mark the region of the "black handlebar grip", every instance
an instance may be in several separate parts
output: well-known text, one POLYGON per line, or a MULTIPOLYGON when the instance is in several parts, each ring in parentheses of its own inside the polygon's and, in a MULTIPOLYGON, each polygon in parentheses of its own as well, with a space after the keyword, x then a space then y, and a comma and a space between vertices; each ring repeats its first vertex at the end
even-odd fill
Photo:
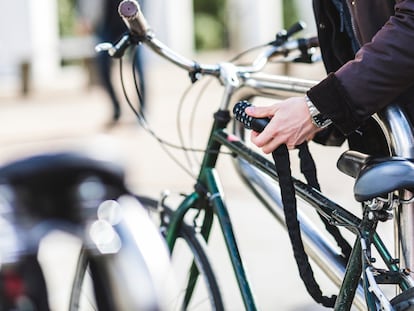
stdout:
POLYGON ((306 23, 302 21, 298 21, 289 28, 286 32, 286 37, 288 38, 300 31, 306 28, 306 23))
POLYGON ((246 114, 245 109, 250 106, 252 106, 253 105, 249 102, 245 100, 237 102, 233 109, 233 113, 236 120, 242 123, 247 129, 251 129, 257 132, 262 132, 263 130, 269 122, 271 120, 268 118, 255 118, 250 116, 246 114))

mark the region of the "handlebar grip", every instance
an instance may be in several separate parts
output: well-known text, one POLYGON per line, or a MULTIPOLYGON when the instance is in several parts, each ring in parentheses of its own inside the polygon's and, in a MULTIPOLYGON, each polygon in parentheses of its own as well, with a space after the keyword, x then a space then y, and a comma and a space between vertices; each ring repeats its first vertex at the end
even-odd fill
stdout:
POLYGON ((306 28, 306 24, 303 21, 299 21, 291 26, 286 32, 286 38, 288 38, 302 30, 306 28))
POLYGON ((137 1, 133 0, 123 0, 118 7, 118 12, 133 35, 141 36, 145 36, 150 30, 150 28, 143 14, 137 1))
POLYGON ((245 100, 237 102, 233 109, 233 113, 236 120, 242 123, 247 129, 251 129, 257 132, 262 132, 263 130, 270 121, 270 119, 268 118, 255 118, 250 116, 246 114, 245 109, 250 106, 252 106, 253 105, 249 102, 245 100))

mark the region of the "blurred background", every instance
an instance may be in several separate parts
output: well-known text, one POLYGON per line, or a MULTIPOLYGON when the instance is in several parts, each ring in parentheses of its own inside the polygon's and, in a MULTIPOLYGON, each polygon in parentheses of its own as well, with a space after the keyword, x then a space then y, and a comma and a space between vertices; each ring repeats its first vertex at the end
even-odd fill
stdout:
MULTIPOLYGON (((138 101, 131 70, 134 58, 145 83, 140 91, 145 91, 145 112, 151 129, 163 139, 177 144, 177 128, 175 119, 183 92, 191 83, 186 72, 167 62, 144 46, 139 46, 137 55, 126 54, 122 68, 118 60, 105 58, 105 53, 96 53, 95 45, 103 41, 115 42, 126 28, 117 13, 118 0, 17 0, 12 1, 0 1, 0 144, 0 163, 47 150, 77 146, 97 137, 110 138, 118 146, 110 149, 119 151, 128 167, 128 176, 131 186, 158 194, 160 188, 151 186, 159 181, 144 162, 149 159, 144 156, 156 154, 166 159, 154 163, 153 167, 175 165, 162 149, 154 138, 143 131, 127 104, 121 85, 120 71, 124 76, 125 89, 134 105, 138 101), (143 152, 152 147, 157 151, 143 152)), ((188 58, 207 63, 222 62, 249 48, 272 41, 280 30, 287 28, 299 20, 304 21, 308 27, 297 35, 308 36, 316 34, 312 11, 312 1, 272 0, 139 0, 143 11, 157 38, 177 52, 188 58)), ((194 96, 187 99, 187 105, 180 108, 182 127, 187 127, 193 123, 193 128, 186 128, 187 134, 201 128, 206 132, 208 126, 197 126, 210 121, 210 117, 220 99, 221 86, 212 84, 203 97, 207 102, 198 105, 197 119, 191 121, 189 112, 195 104, 194 96)), ((313 64, 286 64, 272 67, 273 72, 317 80, 325 75, 321 61, 313 64)), ((187 182, 194 182, 178 168, 177 173, 187 182)), ((162 178, 167 181, 170 175, 175 180, 175 171, 162 178)), ((200 140, 198 148, 205 142, 200 140)))
MULTIPOLYGON (((38 90, 53 90, 57 88, 77 87, 96 82, 91 62, 95 56, 94 45, 98 42, 94 32, 82 29, 78 8, 82 2, 87 3, 86 14, 91 19, 97 19, 95 5, 100 6, 99 0, 17 0, 15 1, 1 1, 0 40, 2 48, 0 52, 0 95, 27 95, 38 90)), ((201 51, 224 50, 240 51, 245 48, 269 41, 283 27, 288 27, 300 18, 308 24, 307 32, 315 34, 311 5, 311 1, 289 1, 275 0, 271 1, 233 0, 182 0, 176 1, 152 0, 143 2, 145 14, 158 37, 172 48, 190 57, 195 53, 201 51)))

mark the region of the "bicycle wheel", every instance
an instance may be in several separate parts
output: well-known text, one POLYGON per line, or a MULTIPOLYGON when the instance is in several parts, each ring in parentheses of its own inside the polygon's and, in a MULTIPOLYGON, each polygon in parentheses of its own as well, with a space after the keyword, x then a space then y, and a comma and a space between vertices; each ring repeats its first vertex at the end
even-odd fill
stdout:
MULTIPOLYGON (((136 205, 137 199, 130 197, 120 198, 120 204, 123 208, 122 221, 113 227, 120 240, 118 252, 98 255, 95 248, 82 247, 79 253, 70 295, 69 310, 73 311, 82 310, 117 310, 121 309, 146 310, 167 310, 166 305, 175 295, 175 283, 166 245, 154 224, 148 217, 147 210, 155 208, 155 200, 143 202, 152 206, 143 208, 143 204, 136 205)), ((106 249, 99 248, 101 244, 96 244, 101 252, 106 249)))
POLYGON ((92 279, 91 274, 89 268, 89 262, 88 258, 87 251, 82 247, 79 253, 77 264, 75 270, 69 302, 69 311, 85 310, 97 310, 97 307, 92 283, 92 279))
MULTIPOLYGON (((224 310, 223 304, 217 280, 206 251, 206 243, 200 234, 191 226, 187 224, 183 224, 180 228, 178 235, 177 241, 171 256, 177 284, 177 295, 170 297, 171 301, 166 302, 165 304, 169 310, 224 310), (191 271, 197 272, 197 278, 190 277, 191 271)), ((104 295, 100 294, 98 299, 95 298, 95 292, 100 293, 99 284, 92 275, 89 265, 89 256, 86 249, 82 248, 80 251, 74 277, 69 306, 70 311, 100 310, 97 306, 97 301, 109 298, 104 295)), ((171 208, 164 206, 160 210, 158 200, 142 196, 137 196, 138 201, 142 204, 149 214, 152 219, 157 222, 161 229, 167 223, 173 212, 171 208)), ((111 302, 106 302, 101 304, 104 305, 111 302)))
MULTIPOLYGON (((177 296, 168 304, 169 310, 224 310, 223 302, 219 285, 208 255, 206 242, 200 233, 198 233, 194 226, 184 222, 180 227, 177 234, 177 239, 173 250, 171 254, 171 259, 173 266, 177 288, 177 296)), ((165 232, 165 230, 173 213, 172 209, 164 204, 160 207, 158 203, 149 198, 139 197, 139 199, 148 208, 150 213, 155 214, 150 217, 158 220, 161 232, 165 232)))

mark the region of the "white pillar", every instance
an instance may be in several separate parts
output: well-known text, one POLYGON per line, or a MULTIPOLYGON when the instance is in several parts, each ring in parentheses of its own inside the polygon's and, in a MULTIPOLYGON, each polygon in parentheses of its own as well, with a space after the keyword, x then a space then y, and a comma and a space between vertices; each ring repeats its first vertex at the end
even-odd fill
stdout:
POLYGON ((145 0, 145 15, 152 29, 155 31, 156 37, 162 41, 171 48, 176 51, 187 57, 191 57, 194 51, 194 37, 193 14, 193 9, 192 0, 145 0))
POLYGON ((16 0, 12 1, 0 1, 0 13, 1 11, 0 25, 0 88, 13 89, 19 84, 20 78, 20 71, 21 65, 28 62, 31 56, 31 39, 29 23, 29 17, 28 0, 16 0))
POLYGON ((31 56, 32 74, 32 80, 35 86, 45 86, 56 79, 60 68, 59 46, 58 13, 56 0, 29 0, 29 20, 30 34, 32 41, 32 52, 31 56))
POLYGON ((29 11, 28 0, 16 0, 12 1, 0 1, 0 12, 2 12, 0 23, 0 46, 2 47, 0 50, 0 57, 1 65, 4 66, 8 64, 15 65, 27 60, 30 56, 31 50, 31 39, 29 23, 29 11))
POLYGON ((276 33, 282 29, 283 22, 282 5, 282 0, 228 0, 229 27, 231 48, 238 51, 271 41, 275 38, 276 33))
POLYGON ((166 21, 168 26, 166 30, 167 30, 167 36, 169 40, 169 44, 171 48, 185 55, 190 56, 192 55, 194 47, 194 42, 193 9, 192 0, 177 0, 173 1, 165 1, 166 9, 166 21))

